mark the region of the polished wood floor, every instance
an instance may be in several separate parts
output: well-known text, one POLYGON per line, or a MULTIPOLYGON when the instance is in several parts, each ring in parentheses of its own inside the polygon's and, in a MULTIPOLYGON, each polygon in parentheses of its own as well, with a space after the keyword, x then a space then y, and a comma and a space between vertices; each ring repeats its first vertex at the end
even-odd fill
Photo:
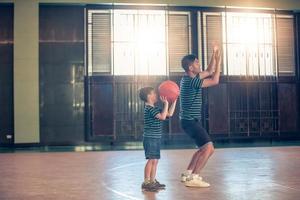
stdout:
POLYGON ((143 193, 140 189, 140 185, 143 180, 143 169, 145 161, 142 151, 85 152, 29 153, 0 153, 0 200, 66 200, 70 199, 79 200, 122 200, 126 199, 133 200, 143 199, 150 200, 199 200, 203 199, 210 200, 300 200, 300 147, 268 147, 266 148, 243 148, 217 149, 215 153, 204 170, 202 175, 212 186, 206 189, 186 188, 179 180, 180 173, 185 167, 192 154, 193 150, 164 150, 159 164, 158 179, 167 185, 167 189, 156 193, 143 193))

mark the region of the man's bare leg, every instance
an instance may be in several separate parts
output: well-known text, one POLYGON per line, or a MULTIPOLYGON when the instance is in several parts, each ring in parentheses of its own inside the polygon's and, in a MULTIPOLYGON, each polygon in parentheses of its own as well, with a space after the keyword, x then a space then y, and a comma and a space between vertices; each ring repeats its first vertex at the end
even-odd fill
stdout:
POLYGON ((207 146, 206 146, 202 149, 198 151, 200 153, 197 153, 197 161, 192 173, 195 174, 199 174, 200 172, 206 164, 210 156, 213 154, 214 150, 213 144, 209 143, 211 144, 207 144, 207 146))
POLYGON ((201 150, 197 150, 193 155, 193 156, 188 166, 187 170, 189 170, 193 171, 196 166, 198 159, 198 155, 201 150))

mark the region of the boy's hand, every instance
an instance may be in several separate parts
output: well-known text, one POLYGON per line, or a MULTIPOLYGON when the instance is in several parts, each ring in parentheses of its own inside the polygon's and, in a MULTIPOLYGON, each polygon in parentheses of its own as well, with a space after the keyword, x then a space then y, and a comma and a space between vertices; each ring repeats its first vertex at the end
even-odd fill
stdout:
POLYGON ((162 112, 156 115, 156 119, 157 118, 161 120, 165 120, 168 114, 168 109, 169 105, 166 97, 162 96, 160 96, 160 99, 163 103, 164 104, 162 112))
POLYGON ((168 111, 167 117, 168 116, 169 117, 173 116, 175 109, 177 101, 177 98, 176 101, 175 99, 173 103, 172 101, 172 103, 168 111))
POLYGON ((162 96, 160 96, 161 101, 165 104, 168 104, 168 101, 166 97, 162 96))
POLYGON ((176 105, 178 98, 171 104, 175 104, 176 105))

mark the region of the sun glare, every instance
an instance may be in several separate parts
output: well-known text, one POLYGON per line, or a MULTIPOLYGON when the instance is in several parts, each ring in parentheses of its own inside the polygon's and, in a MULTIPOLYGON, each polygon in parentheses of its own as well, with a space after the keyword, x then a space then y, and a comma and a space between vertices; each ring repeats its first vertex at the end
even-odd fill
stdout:
POLYGON ((228 12, 223 14, 223 34, 224 42, 223 40, 224 49, 228 51, 224 59, 228 67, 224 68, 225 73, 232 75, 271 75, 274 73, 273 60, 273 33, 272 15, 263 13, 246 13, 228 12))
POLYGON ((114 58, 114 67, 115 71, 114 74, 119 75, 166 75, 166 23, 165 25, 166 18, 165 11, 139 10, 114 10, 114 36, 113 40, 114 44, 114 48, 113 52, 114 58))

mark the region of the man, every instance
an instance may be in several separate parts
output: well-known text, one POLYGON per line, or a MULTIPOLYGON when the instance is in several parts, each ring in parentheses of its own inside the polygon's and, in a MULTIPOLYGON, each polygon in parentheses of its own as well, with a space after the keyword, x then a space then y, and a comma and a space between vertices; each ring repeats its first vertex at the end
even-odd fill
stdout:
POLYGON ((209 158, 214 153, 214 146, 206 130, 202 127, 201 122, 202 98, 202 88, 210 87, 219 84, 221 58, 221 54, 218 46, 216 44, 213 49, 213 53, 208 68, 204 71, 202 71, 198 60, 195 55, 187 55, 182 58, 182 66, 185 71, 185 74, 182 78, 180 84, 180 117, 181 125, 186 134, 190 136, 195 142, 199 149, 194 154, 188 166, 186 171, 182 174, 181 178, 187 187, 209 187, 210 184, 202 180, 199 174, 202 169, 206 164, 209 158))

